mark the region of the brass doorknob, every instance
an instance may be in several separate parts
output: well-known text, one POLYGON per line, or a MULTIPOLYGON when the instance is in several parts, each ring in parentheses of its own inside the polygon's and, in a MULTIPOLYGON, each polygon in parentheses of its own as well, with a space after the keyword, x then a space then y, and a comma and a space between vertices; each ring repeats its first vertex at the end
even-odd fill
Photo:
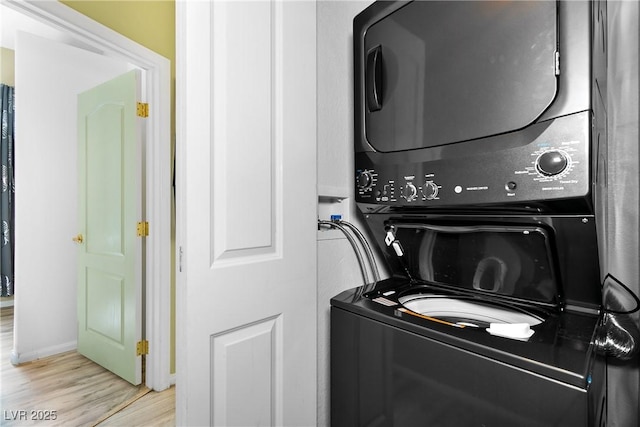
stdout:
POLYGON ((82 234, 78 234, 78 235, 72 238, 73 241, 79 244, 83 243, 83 241, 84 239, 82 234))

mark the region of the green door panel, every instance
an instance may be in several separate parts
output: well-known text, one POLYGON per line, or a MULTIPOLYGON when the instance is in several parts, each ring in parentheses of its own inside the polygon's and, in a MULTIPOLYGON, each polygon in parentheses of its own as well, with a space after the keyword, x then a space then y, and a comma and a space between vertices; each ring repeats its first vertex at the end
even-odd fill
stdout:
POLYGON ((85 238, 78 245, 78 352, 134 384, 141 384, 141 358, 136 353, 136 344, 141 338, 141 282, 142 243, 136 232, 136 226, 141 217, 141 178, 140 135, 136 111, 138 88, 138 72, 134 70, 78 95, 78 212, 79 232, 85 238))

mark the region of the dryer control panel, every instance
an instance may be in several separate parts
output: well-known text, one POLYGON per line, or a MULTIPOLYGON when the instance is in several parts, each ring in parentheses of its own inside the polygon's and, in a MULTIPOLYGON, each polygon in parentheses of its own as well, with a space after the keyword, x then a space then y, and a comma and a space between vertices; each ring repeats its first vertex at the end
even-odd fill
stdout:
MULTIPOLYGON (((451 206, 524 202, 534 202, 585 197, 590 193, 590 141, 589 122, 587 112, 570 118, 572 126, 567 126, 567 117, 564 123, 547 123, 532 141, 523 145, 515 144, 509 147, 508 135, 499 137, 502 149, 493 149, 482 152, 471 152, 466 155, 457 147, 448 154, 445 146, 439 153, 441 158, 422 160, 420 150, 400 153, 388 153, 366 152, 356 153, 356 200, 361 203, 397 206, 451 206)), ((476 148, 485 140, 469 141, 476 148)))

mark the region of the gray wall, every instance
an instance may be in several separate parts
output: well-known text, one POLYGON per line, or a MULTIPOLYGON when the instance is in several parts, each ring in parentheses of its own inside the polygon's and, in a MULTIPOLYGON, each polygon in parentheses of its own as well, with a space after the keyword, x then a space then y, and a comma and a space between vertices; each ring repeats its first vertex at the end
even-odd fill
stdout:
MULTIPOLYGON (((335 1, 319 0, 317 4, 317 37, 318 167, 319 219, 326 219, 335 213, 343 215, 343 219, 356 224, 353 183, 353 76, 352 21, 354 16, 369 5, 372 1, 335 1)), ((318 426, 330 426, 329 413, 330 386, 329 381, 329 299, 341 291, 358 286, 363 282, 357 260, 349 243, 339 231, 318 231, 318 426)))
MULTIPOLYGON (((607 196, 605 202, 605 240, 599 243, 605 247, 603 274, 611 274, 636 295, 640 296, 640 197, 639 193, 640 183, 640 136, 639 132, 640 102, 638 78, 640 71, 638 58, 640 54, 639 33, 640 3, 636 1, 608 1, 607 6, 608 60, 607 79, 607 117, 608 163, 606 187, 607 196)), ((626 363, 610 363, 608 370, 608 426, 640 426, 640 357, 636 356, 626 363)), ((635 324, 640 328, 640 313, 636 312, 632 316, 635 324)))

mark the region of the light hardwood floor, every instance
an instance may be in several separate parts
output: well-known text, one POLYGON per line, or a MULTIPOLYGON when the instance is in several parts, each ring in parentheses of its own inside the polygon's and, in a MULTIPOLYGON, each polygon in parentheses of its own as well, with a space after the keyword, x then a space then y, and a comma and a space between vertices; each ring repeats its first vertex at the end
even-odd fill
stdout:
POLYGON ((3 426, 175 426, 175 387, 162 392, 154 392, 142 387, 133 386, 74 351, 15 366, 10 363, 10 354, 13 344, 13 307, 0 309, 0 422, 3 426))

